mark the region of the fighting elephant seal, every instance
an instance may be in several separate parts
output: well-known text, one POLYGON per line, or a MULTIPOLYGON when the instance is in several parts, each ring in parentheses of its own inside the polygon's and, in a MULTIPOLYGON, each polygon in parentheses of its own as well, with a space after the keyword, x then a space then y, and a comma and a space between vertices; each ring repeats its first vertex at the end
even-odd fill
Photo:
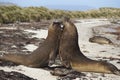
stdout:
POLYGON ((49 26, 48 30, 48 34, 46 40, 34 51, 30 54, 24 55, 26 54, 3 54, 3 56, 0 56, 0 60, 10 61, 15 63, 31 67, 43 67, 48 65, 49 61, 54 62, 54 60, 56 57, 58 51, 59 43, 61 32, 61 26, 60 22, 54 22, 49 26))
POLYGON ((61 37, 59 50, 59 54, 62 62, 64 66, 69 67, 70 67, 75 70, 81 72, 81 71, 84 72, 90 72, 105 73, 109 73, 113 74, 120 75, 120 72, 117 67, 110 63, 109 63, 102 61, 93 60, 88 58, 84 55, 83 54, 80 49, 78 43, 78 33, 76 28, 74 24, 68 19, 68 18, 64 20, 63 23, 64 27, 61 37))

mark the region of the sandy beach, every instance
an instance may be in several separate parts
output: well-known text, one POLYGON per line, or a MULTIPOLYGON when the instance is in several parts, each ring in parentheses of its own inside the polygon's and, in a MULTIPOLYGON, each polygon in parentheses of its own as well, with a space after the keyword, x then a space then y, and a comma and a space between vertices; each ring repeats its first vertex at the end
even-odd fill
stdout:
MULTIPOLYGON (((101 35, 106 37, 112 40, 116 45, 116 40, 114 39, 116 36, 108 34, 101 34, 101 31, 100 33, 97 27, 96 29, 96 27, 104 25, 108 25, 112 24, 108 21, 110 20, 104 19, 80 19, 82 20, 77 20, 77 24, 76 22, 75 24, 77 28, 79 37, 79 44, 80 48, 83 53, 83 54, 92 59, 98 60, 103 59, 101 60, 106 60, 111 63, 118 67, 120 70, 120 63, 116 63, 120 61, 120 47, 117 47, 113 45, 102 45, 95 43, 93 43, 89 42, 89 38, 90 38, 94 35, 92 29, 94 28, 97 32, 98 30, 98 34, 95 35, 101 35), (110 60, 110 58, 115 58, 115 60, 110 60)), ((36 68, 31 68, 20 65, 21 66, 9 67, 0 67, 0 70, 9 71, 7 72, 14 71, 19 72, 24 74, 35 79, 40 80, 57 80, 57 76, 52 76, 49 71, 44 70, 39 68, 40 69, 36 68)), ((82 72, 86 74, 86 76, 84 77, 74 79, 77 80, 84 80, 82 79, 89 80, 120 80, 120 76, 117 76, 113 74, 104 74, 104 77, 102 73, 96 73, 82 72)), ((47 30, 41 30, 37 31, 29 30, 25 30, 29 33, 30 32, 36 33, 37 34, 32 37, 43 38, 45 38, 47 35, 47 30)), ((35 50, 37 47, 33 45, 28 46, 28 44, 26 48, 30 51, 35 50)), ((103 31, 102 28, 101 30, 103 31)))

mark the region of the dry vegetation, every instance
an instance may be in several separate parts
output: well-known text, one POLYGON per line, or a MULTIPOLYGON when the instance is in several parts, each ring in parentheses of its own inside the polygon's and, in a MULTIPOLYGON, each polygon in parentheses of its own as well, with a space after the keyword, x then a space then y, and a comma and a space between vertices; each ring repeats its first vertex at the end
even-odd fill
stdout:
POLYGON ((0 23, 13 23, 17 21, 24 22, 29 22, 34 21, 38 22, 43 19, 46 20, 54 19, 58 19, 62 17, 62 16, 66 16, 66 15, 70 17, 71 18, 119 18, 120 16, 120 9, 118 8, 101 8, 97 10, 81 11, 72 11, 56 10, 51 10, 44 7, 27 7, 23 8, 16 6, 0 6, 0 23))

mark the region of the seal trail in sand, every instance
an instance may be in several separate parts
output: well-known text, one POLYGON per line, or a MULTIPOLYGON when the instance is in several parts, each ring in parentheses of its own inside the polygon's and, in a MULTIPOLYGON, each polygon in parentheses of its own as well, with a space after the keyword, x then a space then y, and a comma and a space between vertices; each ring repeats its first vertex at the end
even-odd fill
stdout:
POLYGON ((60 45, 59 52, 60 58, 62 62, 63 65, 69 68, 71 67, 73 69, 80 72, 90 72, 105 73, 109 73, 113 74, 120 75, 120 72, 117 67, 110 63, 104 62, 106 61, 101 61, 93 60, 88 58, 84 55, 83 54, 80 49, 78 43, 78 34, 77 30, 75 26, 69 19, 70 18, 65 18, 63 22, 64 27, 63 32, 61 36, 60 45))
POLYGON ((34 51, 30 54, 24 55, 26 54, 5 54, 2 56, 0 56, 0 60, 4 60, 13 62, 19 64, 31 67, 43 67, 48 65, 50 60, 51 63, 52 61, 53 63, 57 55, 58 51, 59 43, 61 32, 61 26, 60 22, 53 22, 49 27, 48 31, 48 35, 45 41, 34 51))

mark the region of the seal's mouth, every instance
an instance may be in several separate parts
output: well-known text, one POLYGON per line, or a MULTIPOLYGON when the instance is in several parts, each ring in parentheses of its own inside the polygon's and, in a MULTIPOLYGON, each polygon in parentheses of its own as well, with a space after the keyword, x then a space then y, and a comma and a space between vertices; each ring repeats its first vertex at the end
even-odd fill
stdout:
POLYGON ((65 27, 63 26, 65 25, 61 25, 61 28, 65 27))
POLYGON ((62 23, 61 25, 61 30, 63 30, 64 29, 64 25, 62 23))

